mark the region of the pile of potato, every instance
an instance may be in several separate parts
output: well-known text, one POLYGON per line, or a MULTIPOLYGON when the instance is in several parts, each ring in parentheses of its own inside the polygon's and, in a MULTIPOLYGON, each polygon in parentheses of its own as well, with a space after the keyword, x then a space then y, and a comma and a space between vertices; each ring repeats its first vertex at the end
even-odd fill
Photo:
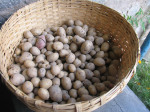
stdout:
POLYGON ((103 34, 94 28, 90 27, 79 20, 68 20, 65 24, 60 27, 55 27, 47 28, 43 31, 38 28, 34 28, 29 31, 25 31, 23 34, 23 39, 19 45, 16 49, 13 56, 15 61, 12 65, 8 67, 8 74, 10 77, 10 81, 21 90, 30 97, 40 100, 47 103, 59 104, 72 103, 90 100, 95 97, 102 95, 111 89, 115 85, 116 81, 116 77, 118 70, 122 53, 121 49, 119 47, 115 46, 111 42, 110 36, 107 34, 103 34))

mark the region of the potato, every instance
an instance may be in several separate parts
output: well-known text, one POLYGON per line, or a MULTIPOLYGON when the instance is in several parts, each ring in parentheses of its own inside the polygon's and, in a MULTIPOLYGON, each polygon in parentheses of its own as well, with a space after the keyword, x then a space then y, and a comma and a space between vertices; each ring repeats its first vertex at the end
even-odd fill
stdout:
POLYGON ((75 25, 78 26, 83 26, 83 22, 79 20, 75 20, 75 25))
POLYGON ((70 72, 75 72, 76 70, 76 68, 74 64, 69 64, 68 68, 70 72))
POLYGON ((96 53, 96 57, 103 58, 104 56, 104 51, 99 51, 96 53))
POLYGON ((51 99, 52 100, 56 102, 61 102, 62 100, 62 93, 61 89, 58 85, 54 85, 50 87, 49 90, 50 95, 51 99))
POLYGON ((46 37, 46 41, 51 42, 54 40, 54 36, 51 34, 46 34, 45 37, 46 37))
POLYGON ((66 90, 70 90, 72 86, 71 79, 68 77, 63 77, 61 80, 61 84, 64 89, 66 90))
POLYGON ((98 36, 95 40, 95 44, 99 46, 103 44, 104 40, 103 38, 99 37, 98 36))
POLYGON ((108 92, 109 91, 103 91, 100 93, 100 97, 101 96, 108 92))
POLYGON ((104 74, 105 73, 107 69, 106 66, 103 66, 99 67, 99 70, 101 74, 104 74))
POLYGON ((64 49, 63 49, 59 51, 59 55, 60 57, 64 57, 69 54, 68 50, 64 49))
POLYGON ((86 36, 86 32, 85 31, 82 27, 78 26, 75 26, 74 29, 74 33, 79 36, 81 37, 85 37, 86 36))
POLYGON ((61 42, 64 44, 67 44, 69 42, 68 38, 64 37, 60 37, 59 40, 61 42))
POLYGON ((70 36, 74 35, 73 27, 68 27, 66 30, 66 34, 70 36))
POLYGON ((69 20, 65 23, 69 26, 73 26, 74 24, 74 20, 69 20))
POLYGON ((72 89, 69 91, 69 95, 73 98, 77 98, 78 94, 77 96, 77 90, 76 89, 72 89))
POLYGON ((112 64, 117 68, 119 66, 120 62, 119 60, 112 60, 111 63, 112 64))
POLYGON ((28 39, 29 38, 33 38, 34 37, 32 33, 29 31, 25 31, 23 34, 24 37, 28 39))
POLYGON ((88 40, 84 41, 86 42, 83 42, 82 46, 81 44, 81 49, 80 49, 83 54, 87 54, 92 50, 93 50, 94 47, 92 42, 88 40))
POLYGON ((76 52, 78 50, 78 46, 74 43, 71 43, 70 45, 70 49, 72 52, 76 52))
POLYGON ((30 78, 37 77, 37 68, 31 67, 33 68, 28 68, 27 70, 27 74, 30 78))
POLYGON ((40 55, 40 51, 37 47, 33 46, 30 50, 30 52, 31 54, 36 56, 39 55, 40 55))
POLYGON ((66 62, 68 63, 72 63, 75 59, 75 55, 73 53, 69 53, 66 57, 66 62))
POLYGON ((38 67, 41 68, 50 69, 51 66, 47 60, 43 60, 45 61, 38 63, 38 67))
POLYGON ((60 79, 55 77, 55 78, 52 79, 53 86, 54 85, 59 85, 60 87, 60 79))
POLYGON ((94 77, 99 78, 100 78, 100 74, 101 74, 98 70, 94 70, 93 73, 94 73, 94 77))
POLYGON ((46 48, 48 51, 49 52, 53 50, 53 42, 50 42, 46 44, 46 48))
POLYGON ((82 82, 78 80, 76 80, 73 84, 73 88, 76 89, 78 89, 83 86, 82 82))
POLYGON ((82 95, 80 99, 82 100, 80 101, 87 101, 93 99, 93 97, 89 95, 82 95))
POLYGON ((108 34, 106 34, 101 37, 105 40, 103 41, 108 41, 110 39, 108 34))
POLYGON ((76 102, 75 98, 71 98, 66 102, 69 103, 76 103, 76 102))
POLYGON ((43 100, 48 100, 50 96, 48 90, 44 88, 40 88, 38 91, 38 96, 43 100))
POLYGON ((50 79, 52 79, 56 76, 52 75, 52 74, 50 70, 49 70, 47 71, 46 72, 46 77, 50 79))
POLYGON ((82 27, 86 33, 88 30, 88 25, 83 25, 83 27, 82 27))
POLYGON ((23 69, 22 75, 24 76, 25 80, 26 81, 27 81, 31 79, 27 74, 27 69, 25 69, 24 71, 23 69))
POLYGON ((60 104, 67 104, 65 103, 67 102, 64 101, 60 102, 60 104))
POLYGON ((74 73, 70 73, 68 77, 72 80, 70 81, 74 81, 75 79, 75 74, 74 73))
POLYGON ((80 62, 85 62, 86 60, 86 55, 83 54, 79 56, 79 59, 82 61, 80 62))
POLYGON ((29 42, 33 45, 35 45, 37 38, 33 37, 35 38, 28 38, 28 42, 29 42))
POLYGON ((41 79, 42 78, 45 76, 46 72, 45 68, 42 68, 38 69, 38 75, 41 79))
POLYGON ((43 30, 42 35, 46 36, 48 34, 46 33, 48 32, 44 31, 43 30))
POLYGON ((26 60, 24 61, 24 65, 26 68, 30 68, 35 67, 35 63, 31 60, 26 60))
POLYGON ((106 76, 101 76, 100 80, 101 78, 101 81, 106 81, 107 77, 106 79, 106 76))
POLYGON ((41 50, 41 54, 44 54, 48 51, 46 50, 48 49, 44 48, 42 49, 41 50))
POLYGON ((36 77, 34 77, 31 79, 31 83, 32 83, 34 87, 39 87, 40 82, 40 78, 36 77))
POLYGON ((92 63, 87 63, 85 66, 85 68, 91 70, 92 72, 95 68, 95 65, 92 63))
POLYGON ((86 77, 85 71, 79 68, 77 68, 76 73, 76 79, 82 81, 84 81, 86 77))
POLYGON ((22 50, 25 51, 29 51, 32 46, 33 45, 29 42, 25 42, 22 46, 22 50))
POLYGON ((42 32, 42 30, 38 28, 34 28, 30 30, 33 35, 37 36, 41 34, 42 32))
POLYGON ((67 71, 68 70, 70 70, 68 68, 69 64, 68 63, 64 63, 63 68, 63 69, 67 71))
POLYGON ((79 88, 78 91, 78 95, 80 96, 84 95, 88 95, 89 94, 88 90, 82 87, 83 88, 79 88))
POLYGON ((97 93, 97 91, 94 85, 90 85, 88 88, 90 94, 95 96, 97 93))
POLYGON ((109 50, 109 43, 108 42, 104 42, 101 46, 101 50, 106 52, 107 51, 109 50))
POLYGON ((11 76, 17 73, 20 73, 21 69, 19 65, 15 64, 14 64, 10 65, 10 67, 8 69, 8 75, 11 76))
POLYGON ((33 92, 32 92, 28 94, 29 97, 34 99, 35 96, 33 92))
POLYGON ((58 27, 53 26, 53 28, 52 26, 50 30, 53 32, 56 32, 58 29, 58 27))
POLYGON ((76 67, 79 67, 81 65, 81 61, 77 58, 76 58, 73 63, 76 67))
POLYGON ((54 61, 58 60, 59 56, 59 54, 57 53, 51 53, 51 54, 47 56, 47 60, 50 62, 54 62, 54 61))
POLYGON ((112 76, 107 76, 107 80, 113 83, 117 82, 116 81, 116 77, 112 76))
POLYGON ((91 81, 94 83, 100 83, 100 79, 95 77, 94 78, 93 76, 91 81))
POLYGON ((86 79, 83 81, 83 85, 87 88, 88 88, 88 86, 92 85, 92 82, 90 80, 86 79))
POLYGON ((40 87, 43 88, 47 89, 51 87, 52 85, 52 81, 51 80, 47 78, 43 78, 40 82, 40 87))
POLYGON ((115 52, 110 51, 109 53, 109 57, 112 59, 117 59, 117 56, 113 53, 115 52))
POLYGON ((94 83, 94 87, 95 86, 97 91, 101 92, 104 91, 106 87, 105 86, 103 83, 94 83))
POLYGON ((99 46, 95 45, 94 46, 95 48, 93 49, 97 52, 101 51, 100 50, 99 46))
POLYGON ((15 54, 18 55, 22 54, 21 53, 21 49, 17 48, 15 50, 15 54))
POLYGON ((63 43, 61 42, 54 42, 53 45, 54 50, 58 51, 62 49, 63 49, 63 43))
POLYGON ((96 36, 96 33, 94 28, 89 28, 88 32, 86 33, 91 36, 96 36))
POLYGON ((85 37, 86 40, 91 40, 89 41, 94 42, 94 37, 90 35, 85 37))
POLYGON ((44 62, 45 56, 42 54, 38 55, 35 59, 36 63, 44 62))
POLYGON ((39 49, 41 50, 42 49, 46 46, 46 40, 44 35, 42 35, 38 37, 36 41, 36 45, 35 46, 39 49))
POLYGON ((67 25, 62 25, 62 27, 66 30, 67 29, 67 25))
POLYGON ((101 66, 105 65, 105 60, 102 58, 98 58, 100 57, 94 59, 94 64, 97 66, 101 66))
POLYGON ((115 55, 119 58, 121 57, 122 53, 121 47, 120 49, 118 46, 113 46, 113 48, 112 48, 115 55))
POLYGON ((85 40, 85 39, 77 35, 75 35, 72 40, 72 41, 78 45, 81 45, 85 40))
POLYGON ((17 73, 13 75, 12 75, 10 79, 11 83, 16 86, 18 86, 24 83, 25 79, 25 77, 21 74, 17 73))
POLYGON ((23 83, 22 88, 23 92, 25 92, 27 94, 31 93, 33 89, 33 85, 30 81, 26 81, 25 83, 24 81, 24 85, 23 83))
POLYGON ((94 74, 91 70, 87 69, 84 69, 86 76, 87 79, 91 79, 92 78, 94 74))
POLYGON ((26 60, 32 60, 33 58, 32 54, 28 52, 23 52, 20 58, 19 57, 19 61, 21 64, 26 60))
POLYGON ((95 49, 94 51, 93 49, 90 53, 91 56, 94 56, 96 53, 95 49))
POLYGON ((66 32, 64 28, 63 27, 59 27, 57 30, 57 35, 61 37, 66 37, 66 32))
POLYGON ((59 66, 57 65, 53 66, 51 68, 51 73, 55 76, 59 74, 61 70, 59 66))
POLYGON ((109 75, 116 76, 118 71, 117 70, 115 66, 116 65, 110 64, 112 65, 109 65, 108 69, 109 75))
POLYGON ((65 102, 66 101, 69 99, 70 99, 70 97, 67 90, 62 90, 62 98, 65 102))

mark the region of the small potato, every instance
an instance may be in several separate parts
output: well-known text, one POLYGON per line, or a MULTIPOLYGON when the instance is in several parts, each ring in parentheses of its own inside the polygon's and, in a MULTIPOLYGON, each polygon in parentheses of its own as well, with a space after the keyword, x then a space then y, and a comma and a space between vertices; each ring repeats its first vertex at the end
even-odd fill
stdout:
POLYGON ((43 103, 45 102, 42 100, 43 99, 38 96, 35 96, 35 99, 38 100, 39 100, 43 103))
POLYGON ((83 81, 83 85, 87 88, 88 88, 88 86, 92 85, 92 82, 90 80, 86 79, 83 81))
POLYGON ((69 64, 68 63, 64 63, 63 68, 63 69, 67 71, 68 70, 70 70, 68 68, 69 64))
POLYGON ((73 63, 76 67, 79 67, 81 65, 81 61, 77 58, 76 58, 73 63))
POLYGON ((22 54, 21 53, 21 49, 17 48, 15 50, 15 54, 18 55, 22 54))
POLYGON ((62 25, 62 27, 66 30, 67 29, 67 25, 62 25))
POLYGON ((46 40, 44 35, 42 35, 38 37, 36 41, 36 45, 35 46, 39 49, 41 50, 42 49, 46 46, 46 40))
POLYGON ((73 98, 77 98, 78 94, 77 96, 77 90, 76 89, 72 89, 69 91, 69 95, 73 98))
POLYGON ((28 39, 29 38, 33 38, 34 37, 32 33, 29 31, 25 31, 23 34, 24 37, 28 39))
POLYGON ((97 91, 101 92, 105 90, 105 85, 102 83, 94 83, 95 88, 96 86, 97 91))
POLYGON ((78 95, 80 96, 84 95, 88 95, 89 94, 88 90, 82 87, 83 88, 79 88, 78 91, 78 95))
POLYGON ((35 63, 31 60, 26 60, 24 61, 24 65, 26 68, 30 68, 35 67, 35 63))
POLYGON ((91 55, 87 54, 86 55, 86 60, 90 60, 92 58, 91 55))
POLYGON ((83 85, 81 81, 77 80, 73 83, 73 88, 76 89, 78 89, 82 87, 83 85))
POLYGON ((78 50, 78 46, 74 43, 71 43, 70 45, 70 49, 72 52, 76 52, 78 50))
POLYGON ((37 36, 41 34, 42 32, 42 30, 37 28, 34 28, 30 30, 33 35, 37 36))
POLYGON ((73 26, 74 24, 74 20, 70 20, 72 19, 69 20, 65 23, 69 26, 73 26))
POLYGON ((25 69, 24 71, 23 69, 22 75, 24 76, 25 80, 26 81, 27 81, 31 79, 27 74, 27 69, 25 69))
POLYGON ((27 95, 31 98, 34 98, 35 96, 33 92, 32 92, 27 95))
POLYGON ((62 49, 63 49, 63 43, 61 42, 54 42, 53 45, 54 50, 58 51, 62 49))
POLYGON ((22 46, 22 50, 25 51, 29 51, 32 46, 33 45, 29 42, 25 42, 22 46))
POLYGON ((35 59, 36 63, 44 62, 45 56, 42 54, 38 55, 35 59))
POLYGON ((66 90, 70 90, 72 86, 71 79, 68 77, 63 77, 61 80, 61 84, 64 89, 66 90))
POLYGON ((87 69, 84 69, 86 76, 87 79, 91 79, 92 78, 94 74, 91 70, 87 69))
POLYGON ((94 78, 93 76, 91 81, 94 83, 100 83, 100 79, 95 77, 94 78))
POLYGON ((54 85, 50 87, 49 91, 51 99, 52 100, 56 102, 61 102, 62 100, 62 93, 61 89, 58 85, 54 85))
POLYGON ((44 54, 48 51, 46 50, 48 49, 44 48, 42 49, 41 50, 41 54, 44 54))
POLYGON ((58 53, 51 53, 51 54, 47 56, 47 60, 50 62, 55 62, 57 59, 58 61, 59 55, 58 53))
POLYGON ((109 43, 108 42, 104 42, 101 46, 101 50, 107 52, 109 49, 109 43))
POLYGON ((32 54, 28 52, 23 52, 20 58, 19 57, 19 62, 22 63, 26 60, 32 60, 33 58, 32 54))
POLYGON ((69 45, 68 44, 64 44, 63 48, 66 50, 70 49, 69 48, 69 45))
POLYGON ((25 77, 21 74, 17 73, 13 75, 12 75, 10 79, 10 81, 11 81, 13 85, 18 86, 24 83, 25 79, 25 77))
POLYGON ((64 90, 62 90, 62 98, 64 101, 68 101, 66 100, 70 99, 70 97, 68 93, 68 91, 64 90))
POLYGON ((85 66, 85 68, 91 70, 92 72, 95 68, 95 65, 92 63, 87 63, 85 66))
POLYGON ((67 102, 63 101, 59 104, 67 104, 65 103, 67 102))
POLYGON ((33 37, 35 38, 28 38, 28 42, 29 42, 33 45, 35 45, 36 41, 37 38, 33 37))
POLYGON ((94 64, 97 66, 101 66, 105 65, 105 60, 102 58, 98 58, 100 57, 94 59, 94 64))
POLYGON ((101 37, 105 40, 103 41, 108 41, 110 39, 108 34, 106 34, 101 37))
POLYGON ((116 65, 110 64, 112 65, 109 65, 108 69, 109 75, 116 76, 118 71, 117 70, 115 66, 116 65))
POLYGON ((93 74, 94 72, 94 77, 99 78, 100 78, 100 73, 101 75, 100 71, 96 70, 94 70, 93 74))
POLYGON ((85 37, 86 36, 86 32, 85 31, 82 27, 78 26, 75 26, 74 29, 74 33, 79 36, 81 37, 85 37))
POLYGON ((90 35, 84 38, 87 40, 90 40, 92 43, 94 41, 94 37, 90 35))
POLYGON ((39 87, 40 82, 40 78, 36 77, 35 77, 31 79, 31 83, 32 83, 34 87, 39 87))
POLYGON ((93 97, 89 95, 82 95, 80 99, 82 100, 80 101, 87 101, 93 99, 93 97))
POLYGON ((60 79, 55 77, 55 78, 52 79, 53 86, 54 85, 59 85, 60 87, 60 79))
POLYGON ((74 81, 75 79, 75 74, 74 73, 70 73, 68 77, 72 80, 70 81, 74 81))
POLYGON ((30 50, 30 52, 31 54, 36 56, 40 54, 40 51, 37 47, 33 46, 30 50))
POLYGON ((83 26, 83 22, 79 20, 75 20, 75 25, 78 26, 83 26))
POLYGON ((58 65, 60 68, 61 71, 63 69, 63 65, 64 64, 60 63, 58 65))
POLYGON ((62 37, 66 37, 66 32, 64 28, 63 27, 59 27, 57 30, 57 35, 62 37))
POLYGON ((86 77, 85 71, 79 68, 76 70, 76 76, 77 80, 84 81, 86 77))
POLYGON ((53 32, 56 32, 58 29, 58 27, 53 26, 53 28, 52 26, 50 30, 53 32))
POLYGON ((105 73, 107 69, 106 66, 103 66, 99 67, 99 70, 101 74, 104 74, 105 73))
POLYGON ((51 34, 46 34, 45 38, 46 36, 46 41, 51 42, 54 40, 54 36, 51 34))
POLYGON ((23 93, 24 92, 27 94, 31 93, 33 89, 33 85, 30 81, 26 81, 22 86, 23 93))
POLYGON ((85 39, 77 35, 75 35, 72 40, 74 40, 72 41, 78 45, 81 45, 85 40, 85 39))
POLYGON ((64 49, 60 50, 59 53, 60 57, 64 57, 68 55, 69 54, 68 50, 64 49))
POLYGON ((86 33, 88 30, 88 25, 83 25, 83 27, 82 27, 86 33))
POLYGON ((104 42, 104 39, 100 37, 97 37, 95 40, 95 44, 99 46, 103 44, 102 43, 104 42))
POLYGON ((64 37, 60 37, 59 40, 61 42, 64 44, 67 44, 69 42, 68 38, 64 37))
POLYGON ((69 64, 68 68, 70 72, 75 72, 76 70, 76 66, 73 64, 69 64))
POLYGON ((91 56, 94 56, 96 53, 95 49, 94 51, 93 49, 90 53, 91 56))
POLYGON ((88 32, 86 33, 91 36, 96 36, 96 33, 94 28, 89 28, 88 32))
POLYGON ((52 81, 51 80, 47 78, 43 78, 40 82, 40 87, 43 88, 47 89, 51 87, 52 85, 52 81))
POLYGON ((83 54, 79 56, 79 59, 82 61, 80 62, 85 62, 86 60, 86 55, 83 54))
POLYGON ((50 70, 49 70, 47 71, 46 72, 46 77, 50 79, 52 79, 56 76, 52 75, 52 74, 50 70))
POLYGON ((51 68, 51 73, 55 76, 59 74, 61 70, 59 66, 57 65, 53 66, 51 68))
POLYGON ((73 27, 68 27, 66 30, 66 34, 70 36, 72 36, 74 34, 73 29, 73 27))
POLYGON ((81 49, 80 49, 83 54, 88 54, 94 47, 92 42, 88 40, 87 40, 84 42, 83 43, 81 46, 81 49))
POLYGON ((97 93, 97 91, 94 85, 90 85, 88 88, 90 94, 95 96, 97 93))
POLYGON ((122 51, 119 47, 115 46, 112 48, 115 55, 119 58, 121 57, 122 53, 122 51))
POLYGON ((104 51, 99 51, 96 53, 96 57, 103 58, 104 56, 104 51))
POLYGON ((16 64, 12 64, 8 69, 10 69, 8 71, 8 75, 11 76, 17 73, 20 73, 21 69, 20 66, 16 64))
POLYGON ((97 53, 98 51, 99 53, 100 49, 98 45, 94 45, 94 49, 97 53))
POLYGON ((48 90, 44 88, 40 88, 38 91, 38 96, 43 100, 48 100, 50 96, 48 90))
POLYGON ((52 51, 53 49, 53 42, 50 42, 46 44, 46 48, 48 51, 52 51))
POLYGON ((31 67, 33 68, 28 68, 27 70, 27 74, 30 78, 37 77, 37 68, 31 67))
POLYGON ((73 53, 69 53, 66 57, 66 62, 68 63, 72 63, 75 59, 75 55, 73 53))
POLYGON ((75 51, 75 56, 78 57, 82 54, 80 53, 82 52, 78 51, 76 53, 75 51))
POLYGON ((66 102, 69 103, 76 103, 76 99, 75 98, 71 98, 66 102))

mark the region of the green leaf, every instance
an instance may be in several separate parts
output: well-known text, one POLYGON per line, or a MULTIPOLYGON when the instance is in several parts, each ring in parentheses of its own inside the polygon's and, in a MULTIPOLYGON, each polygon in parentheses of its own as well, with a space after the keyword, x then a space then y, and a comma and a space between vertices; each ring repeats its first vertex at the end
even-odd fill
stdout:
POLYGON ((124 14, 123 15, 123 16, 126 20, 126 15, 124 14))
POLYGON ((140 20, 142 28, 145 33, 145 22, 143 22, 142 18, 141 21, 140 20))

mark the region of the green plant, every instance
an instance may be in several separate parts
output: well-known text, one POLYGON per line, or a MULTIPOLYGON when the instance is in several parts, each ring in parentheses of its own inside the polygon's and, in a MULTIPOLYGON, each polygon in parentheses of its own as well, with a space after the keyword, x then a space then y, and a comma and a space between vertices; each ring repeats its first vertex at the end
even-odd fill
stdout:
POLYGON ((145 13, 144 13, 142 9, 140 7, 139 11, 134 15, 136 16, 131 16, 123 14, 125 15, 123 15, 125 19, 127 19, 128 22, 133 26, 134 26, 138 27, 140 24, 143 30, 144 32, 145 30, 145 21, 148 21, 148 24, 150 24, 150 11, 149 11, 145 13))

